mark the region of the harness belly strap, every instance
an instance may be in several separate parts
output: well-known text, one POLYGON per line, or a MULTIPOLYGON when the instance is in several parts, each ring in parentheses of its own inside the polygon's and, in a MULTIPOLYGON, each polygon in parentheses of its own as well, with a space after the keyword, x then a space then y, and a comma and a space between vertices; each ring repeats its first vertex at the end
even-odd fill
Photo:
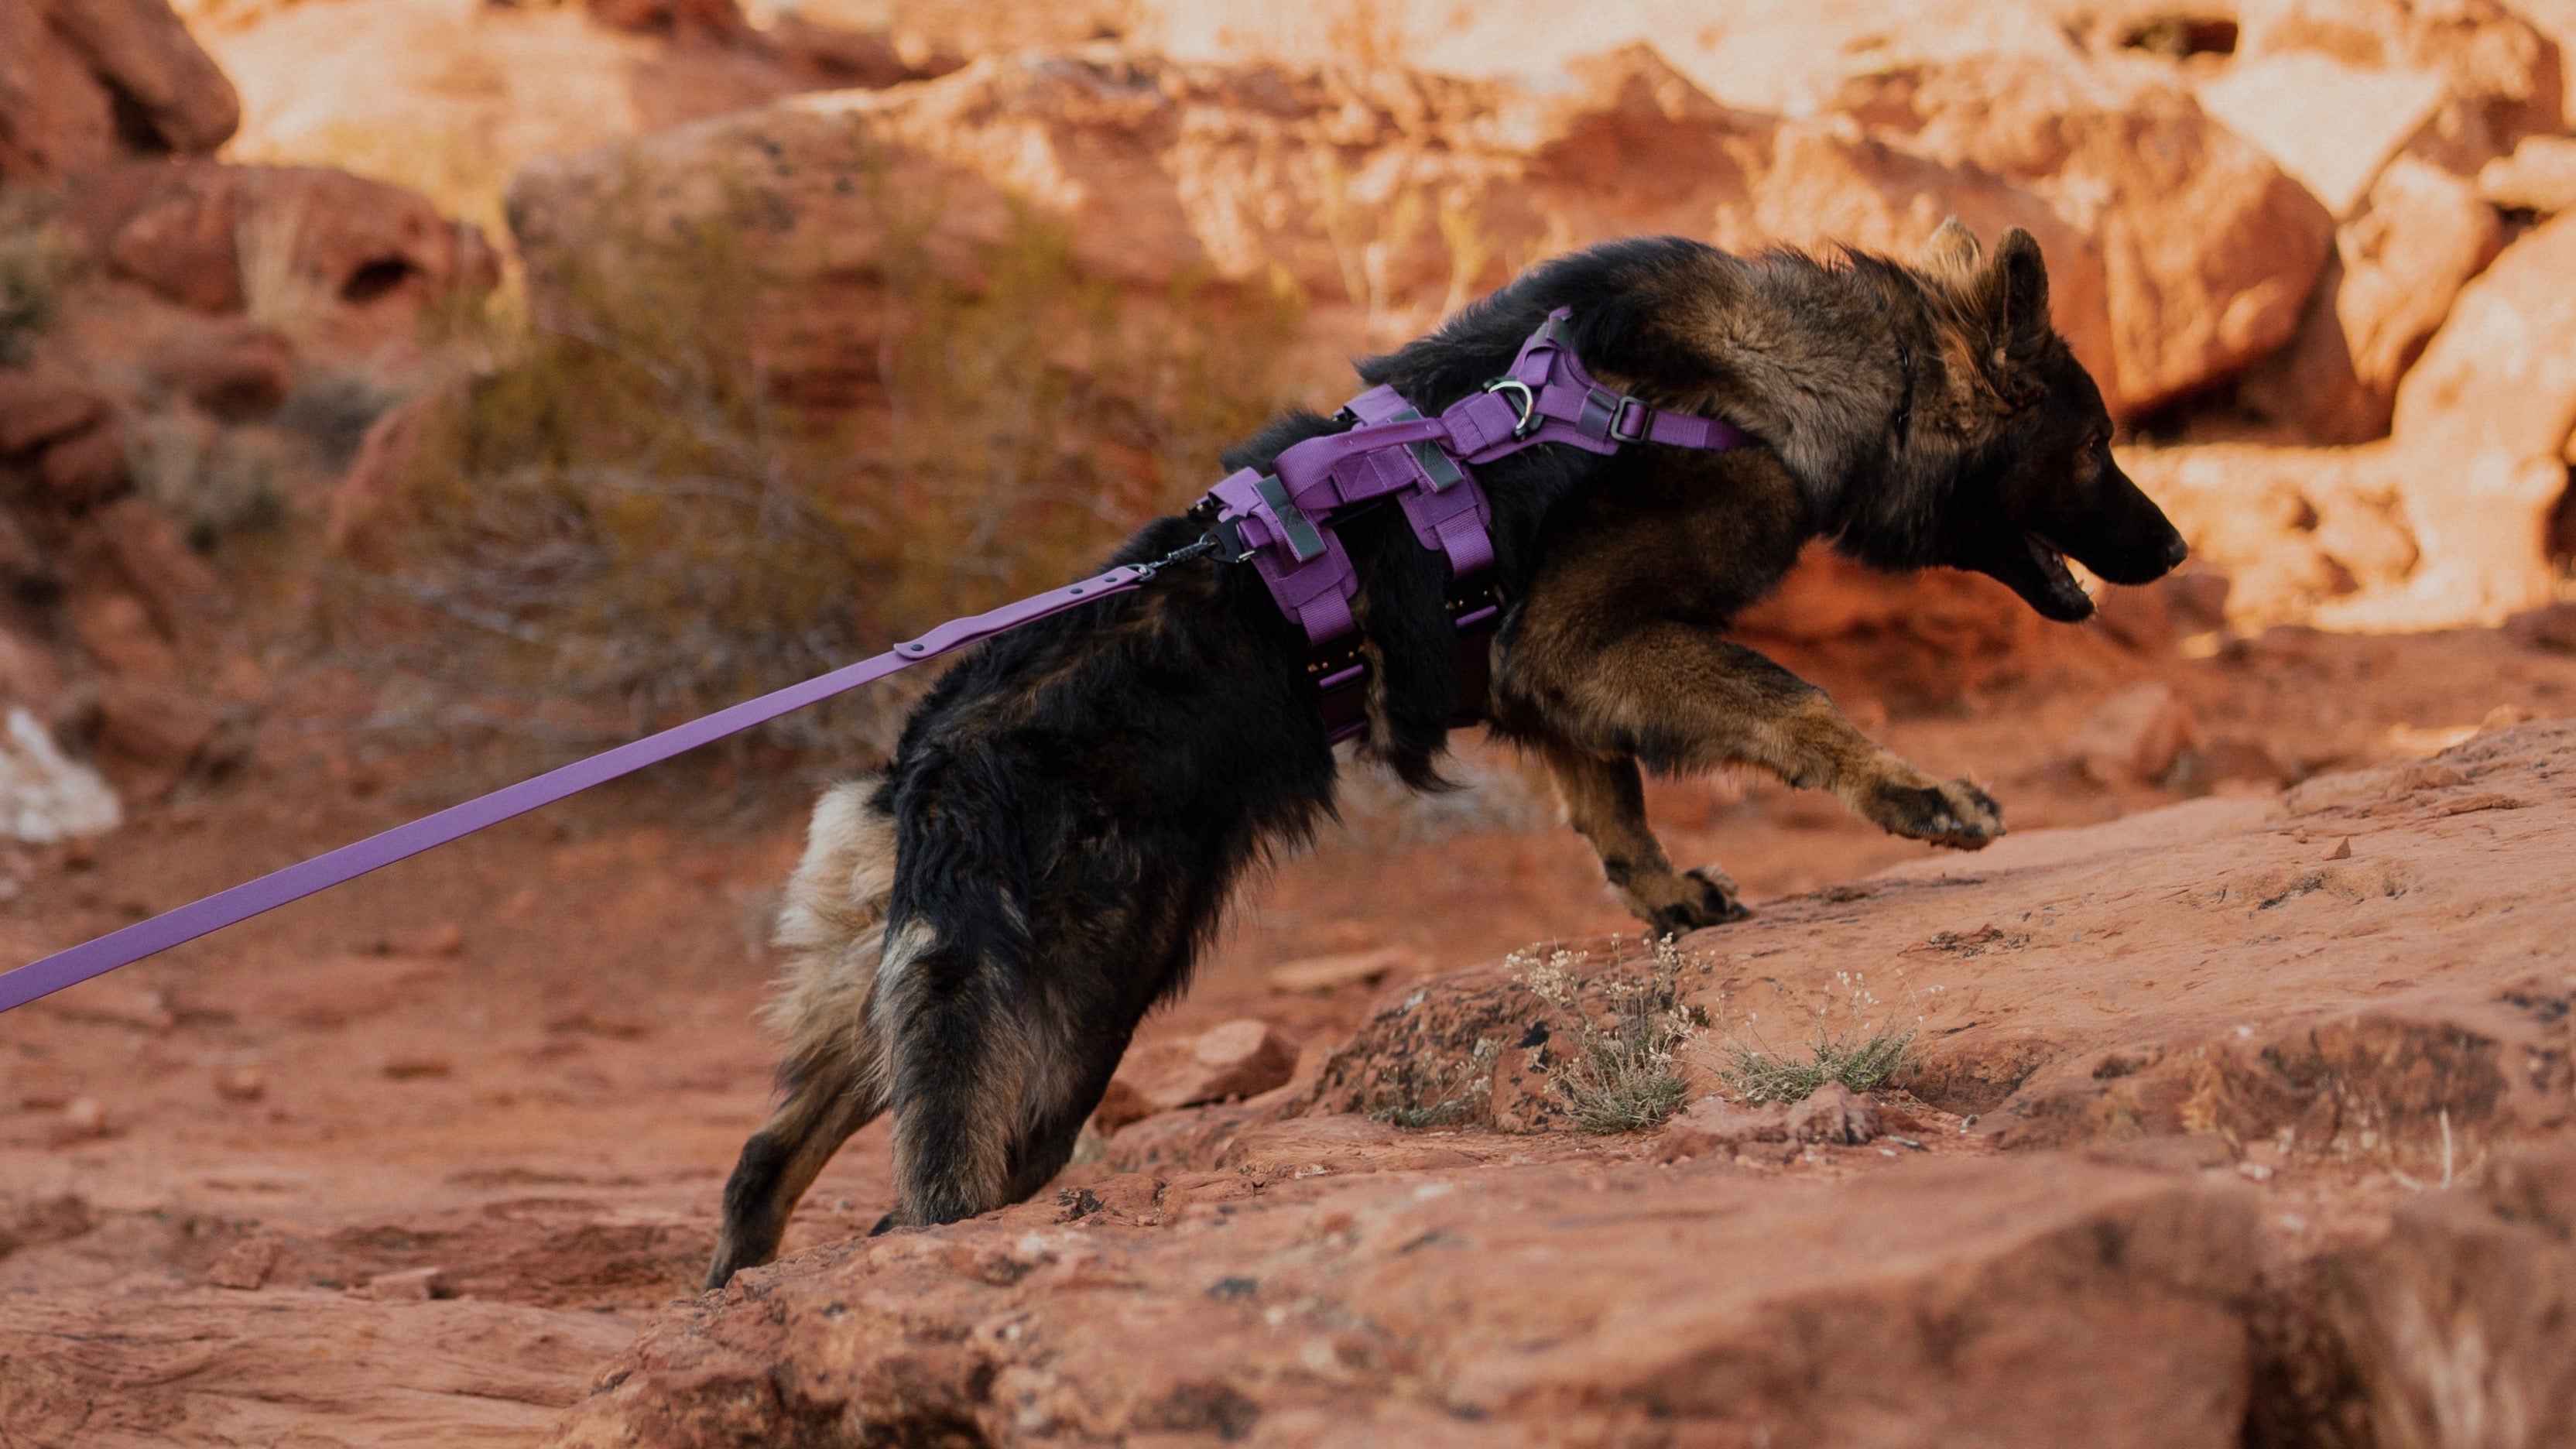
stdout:
POLYGON ((1332 526, 1335 511, 1390 496, 1397 500, 1421 546, 1442 556, 1451 569, 1447 608, 1461 644, 1461 700, 1453 726, 1481 719, 1491 641, 1506 603, 1490 572, 1494 565, 1490 505, 1471 467, 1533 447, 1561 443, 1605 456, 1635 442, 1722 452, 1753 440, 1730 423, 1663 410, 1601 386, 1582 366, 1572 347, 1570 309, 1559 308, 1528 337, 1506 374, 1430 419, 1389 386, 1371 388, 1344 406, 1356 427, 1291 445, 1273 460, 1270 472, 1242 469, 1216 485, 1193 512, 1213 511, 1213 532, 1233 560, 1251 560, 1283 612, 1299 623, 1310 643, 1309 674, 1318 687, 1329 735, 1337 741, 1364 731, 1367 669, 1352 608, 1359 579, 1332 526))

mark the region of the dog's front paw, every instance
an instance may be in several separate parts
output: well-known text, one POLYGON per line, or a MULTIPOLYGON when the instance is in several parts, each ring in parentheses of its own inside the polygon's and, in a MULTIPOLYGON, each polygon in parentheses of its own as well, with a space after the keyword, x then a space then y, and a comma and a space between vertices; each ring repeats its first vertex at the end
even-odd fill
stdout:
POLYGON ((1963 779, 1923 787, 1893 786, 1881 793, 1879 823, 1895 833, 1949 847, 1968 850, 1981 849, 2005 833, 2001 807, 1977 785, 1963 779))
POLYGON ((1708 866, 1668 877, 1650 899, 1639 898, 1645 893, 1632 893, 1631 906, 1657 935, 1678 935, 1747 918, 1752 912, 1741 904, 1735 883, 1724 872, 1708 866))

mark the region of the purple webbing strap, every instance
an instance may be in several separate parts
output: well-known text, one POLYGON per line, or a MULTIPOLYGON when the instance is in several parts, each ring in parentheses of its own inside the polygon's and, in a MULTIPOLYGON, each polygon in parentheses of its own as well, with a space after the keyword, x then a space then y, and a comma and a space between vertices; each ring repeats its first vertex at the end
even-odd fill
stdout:
POLYGON ((880 679, 983 638, 1140 585, 1154 570, 1123 565, 1074 584, 981 614, 950 621, 883 654, 747 701, 442 810, 0 974, 0 1013, 7 1010, 564 798, 880 679))

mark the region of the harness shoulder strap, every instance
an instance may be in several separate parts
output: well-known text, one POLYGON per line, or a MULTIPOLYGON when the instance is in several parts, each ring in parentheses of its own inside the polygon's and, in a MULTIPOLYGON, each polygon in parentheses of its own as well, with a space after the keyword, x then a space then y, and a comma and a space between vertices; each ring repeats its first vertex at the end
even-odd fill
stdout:
POLYGON ((1529 335, 1506 374, 1430 419, 1390 386, 1373 387, 1344 405, 1355 426, 1344 432, 1305 440, 1280 452, 1267 473, 1247 468, 1222 481, 1201 502, 1229 559, 1252 561, 1283 612, 1298 621, 1309 639, 1309 673, 1322 696, 1327 730, 1336 741, 1364 730, 1367 669, 1352 611, 1358 576, 1332 527, 1335 509, 1395 497, 1421 546, 1443 557, 1451 571, 1446 610, 1460 638, 1460 703, 1453 724, 1481 719, 1493 636, 1505 607, 1494 569, 1490 503, 1473 474, 1474 466, 1532 447, 1561 443, 1606 456, 1634 442, 1719 451, 1752 441, 1744 432, 1722 421, 1668 412, 1598 385, 1574 353, 1570 309, 1558 308, 1529 335))

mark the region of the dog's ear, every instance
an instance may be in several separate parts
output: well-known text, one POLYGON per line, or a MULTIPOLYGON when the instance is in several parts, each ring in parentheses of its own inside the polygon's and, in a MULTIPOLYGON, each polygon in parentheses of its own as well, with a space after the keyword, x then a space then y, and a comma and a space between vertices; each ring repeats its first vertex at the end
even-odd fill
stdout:
POLYGON ((2027 231, 2017 227, 2008 230, 1973 286, 1970 301, 1981 332, 1979 369, 2003 412, 2015 412, 2038 401, 2046 392, 2036 368, 2054 334, 2049 311, 2049 291, 2045 265, 2038 243, 2027 231))
POLYGON ((1921 256, 1920 269, 1927 274, 1955 284, 1963 284, 1973 277, 1982 259, 1982 248, 1973 233, 1953 215, 1945 219, 1925 244, 1921 256))
POLYGON ((2044 338, 2050 328, 2048 279, 2040 246, 2028 231, 2016 226, 2006 232, 1997 249, 1989 276, 1990 315, 1996 326, 1998 340, 2008 345, 2044 338))

